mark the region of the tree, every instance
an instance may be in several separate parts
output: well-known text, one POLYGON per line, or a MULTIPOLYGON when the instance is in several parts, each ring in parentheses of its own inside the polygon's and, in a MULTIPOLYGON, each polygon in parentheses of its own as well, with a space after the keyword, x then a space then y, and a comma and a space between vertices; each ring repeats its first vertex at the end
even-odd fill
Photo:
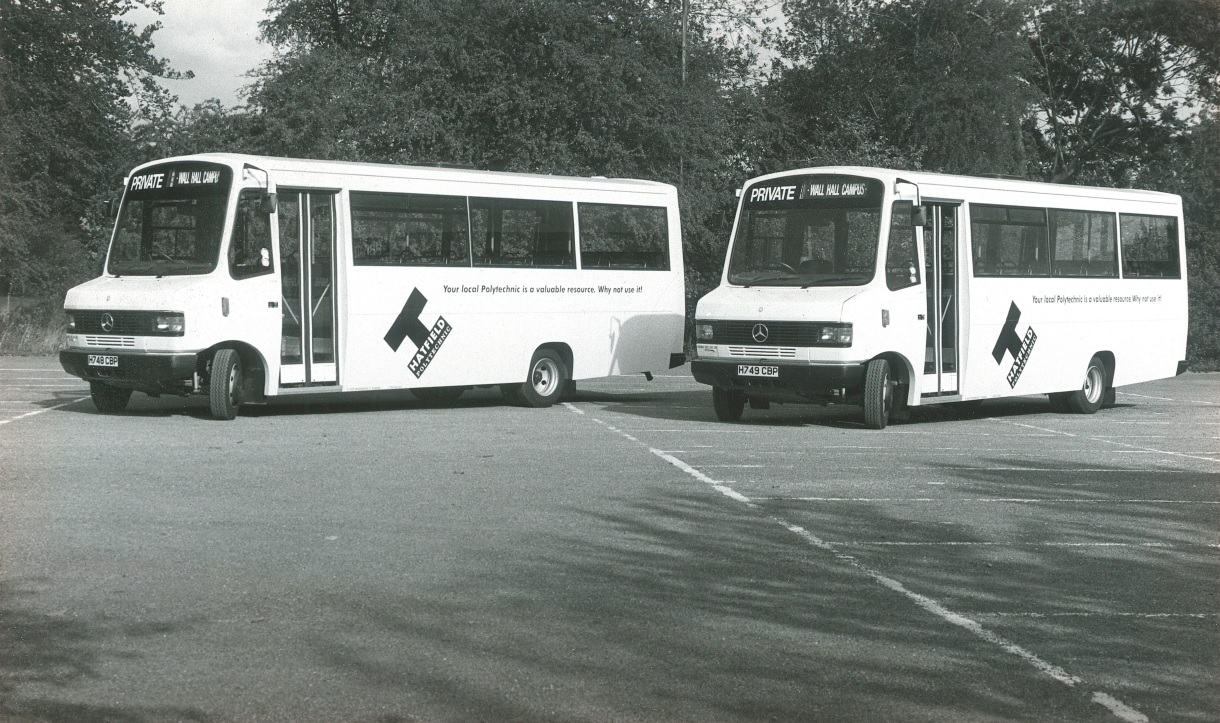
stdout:
POLYGON ((18 294, 57 289, 90 270, 88 244, 96 254, 101 239, 88 236, 99 195, 111 190, 135 152, 127 134, 144 109, 172 102, 172 97, 157 85, 157 77, 175 77, 164 61, 153 57, 151 37, 158 24, 139 30, 118 18, 140 4, 157 9, 161 3, 151 0, 0 0, 0 279, 18 294))
POLYGON ((683 84, 680 3, 631 0, 274 0, 262 31, 280 53, 264 67, 249 96, 253 139, 263 151, 276 154, 404 163, 461 163, 484 169, 645 178, 675 183, 681 188, 689 258, 697 264, 719 267, 726 238, 721 210, 732 202, 731 189, 740 183, 735 166, 734 99, 744 86, 752 58, 704 14, 694 15, 687 45, 687 78, 683 84))
POLYGON ((796 152, 809 152, 832 162, 919 166, 943 171, 967 173, 1021 173, 1026 165, 1020 125, 1034 96, 1024 77, 1031 59, 1020 32, 1025 19, 1020 6, 1001 0, 821 0, 784 3, 792 28, 780 45, 784 60, 773 76, 771 90, 794 119, 799 135, 796 152))
POLYGON ((1027 128, 1036 147, 1038 174, 1050 180, 1128 185, 1140 168, 1162 156, 1198 120, 1199 112, 1215 102, 1220 88, 1220 5, 1212 0, 1054 0, 1036 5, 1027 35, 1036 62, 1029 81, 1042 95, 1027 128))

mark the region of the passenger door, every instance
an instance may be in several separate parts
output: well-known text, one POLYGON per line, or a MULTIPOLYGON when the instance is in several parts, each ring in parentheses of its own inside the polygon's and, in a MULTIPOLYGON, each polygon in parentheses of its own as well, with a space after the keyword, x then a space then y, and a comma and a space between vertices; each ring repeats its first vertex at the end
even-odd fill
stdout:
POLYGON ((924 204, 929 222, 924 229, 925 269, 927 308, 926 317, 927 327, 921 397, 959 394, 958 293, 958 266, 957 249, 960 203, 948 202, 930 202, 924 204))
POLYGON ((327 191, 307 191, 280 188, 278 195, 280 257, 282 261, 281 288, 282 297, 280 386, 334 385, 339 381, 336 337, 337 320, 335 251, 336 235, 336 193, 327 191))

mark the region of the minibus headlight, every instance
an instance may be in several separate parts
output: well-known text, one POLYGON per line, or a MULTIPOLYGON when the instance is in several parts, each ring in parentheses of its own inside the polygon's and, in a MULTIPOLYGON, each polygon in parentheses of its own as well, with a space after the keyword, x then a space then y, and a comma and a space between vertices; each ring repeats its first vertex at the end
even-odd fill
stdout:
POLYGON ((184 334, 184 315, 180 313, 166 313, 158 314, 154 319, 154 331, 159 334, 180 336, 184 334))
POLYGON ((69 313, 66 316, 66 329, 68 333, 75 333, 76 329, 76 324, 75 319, 73 314, 69 313))
POLYGON ((713 325, 709 323, 696 323, 696 336, 699 341, 711 341, 714 337, 713 325))
POLYGON ((853 338, 852 325, 847 324, 839 326, 826 326, 822 327, 819 339, 820 344, 843 346, 850 346, 853 338))

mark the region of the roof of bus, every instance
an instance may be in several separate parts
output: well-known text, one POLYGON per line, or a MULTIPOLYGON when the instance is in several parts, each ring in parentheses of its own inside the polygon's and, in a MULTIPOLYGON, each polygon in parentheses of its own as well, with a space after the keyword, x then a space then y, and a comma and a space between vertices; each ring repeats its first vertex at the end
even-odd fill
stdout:
POLYGON ((769 174, 748 180, 747 184, 786 176, 828 173, 855 175, 874 178, 889 183, 901 180, 921 185, 935 186, 941 188, 960 188, 995 191, 1013 191, 1061 196, 1073 196, 1095 198, 1137 198, 1148 201, 1167 203, 1180 203, 1180 196, 1173 194, 1148 190, 1111 188, 1040 182, 1016 179, 970 176, 858 166, 827 166, 802 168, 769 174))
POLYGON ((479 170, 438 166, 420 166, 292 158, 223 153, 204 153, 165 158, 142 164, 139 168, 170 162, 205 161, 227 164, 239 170, 246 163, 263 170, 299 173, 327 173, 331 174, 443 180, 464 180, 490 182, 511 182, 517 184, 537 186, 559 186, 567 188, 598 188, 617 187, 639 191, 674 189, 672 185, 654 181, 633 179, 552 175, 479 170))

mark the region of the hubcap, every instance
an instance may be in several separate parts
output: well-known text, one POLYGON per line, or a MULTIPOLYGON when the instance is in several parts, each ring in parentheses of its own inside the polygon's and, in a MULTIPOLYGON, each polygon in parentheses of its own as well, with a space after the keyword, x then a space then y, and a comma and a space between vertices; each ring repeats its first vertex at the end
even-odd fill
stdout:
POLYGON ((549 396, 557 381, 558 375, 558 370, 553 362, 547 359, 541 359, 534 367, 531 377, 531 383, 535 392, 541 396, 549 396))
POLYGON ((1083 392, 1087 400, 1091 403, 1096 403, 1101 397, 1103 384, 1101 376, 1101 370, 1096 367, 1090 367, 1087 373, 1083 388, 1083 392))

